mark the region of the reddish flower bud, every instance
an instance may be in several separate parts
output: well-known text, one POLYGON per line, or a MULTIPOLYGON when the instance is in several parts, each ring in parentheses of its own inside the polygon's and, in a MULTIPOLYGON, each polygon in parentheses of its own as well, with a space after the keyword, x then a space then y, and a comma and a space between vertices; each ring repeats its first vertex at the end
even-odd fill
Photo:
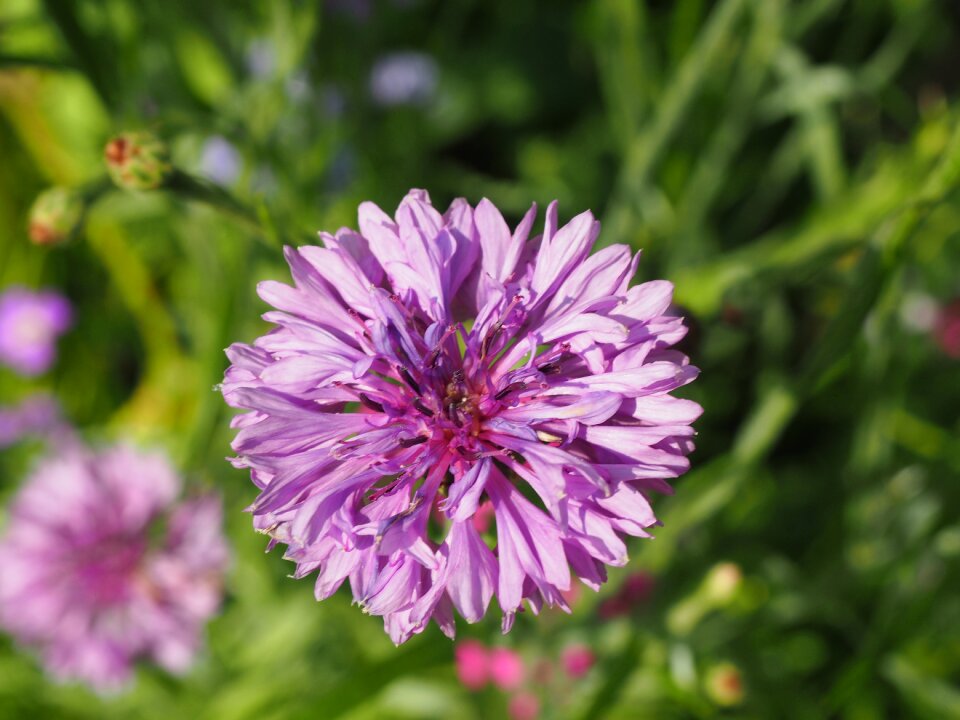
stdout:
POLYGON ((136 131, 122 134, 110 140, 105 147, 104 155, 108 173, 115 184, 120 188, 143 191, 152 190, 162 186, 173 172, 166 144, 153 134, 145 131, 136 131))
POLYGON ((29 212, 28 233, 31 241, 38 245, 57 245, 69 239, 79 227, 85 209, 82 197, 74 191, 64 187, 53 187, 42 192, 35 200, 29 212))
POLYGON ((718 705, 725 706, 731 706, 740 704, 744 700, 745 692, 742 674, 738 667, 731 663, 725 662, 713 666, 707 673, 705 681, 705 689, 710 699, 718 705))

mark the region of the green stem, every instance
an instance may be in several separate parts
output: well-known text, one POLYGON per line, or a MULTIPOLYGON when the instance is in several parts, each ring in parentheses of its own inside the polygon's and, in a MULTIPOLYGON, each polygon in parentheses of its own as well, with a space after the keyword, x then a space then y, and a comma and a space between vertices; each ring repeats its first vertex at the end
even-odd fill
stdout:
POLYGON ((176 169, 170 179, 165 183, 164 188, 184 199, 202 203, 227 215, 254 232, 258 238, 273 248, 282 247, 286 241, 295 242, 311 242, 315 239, 308 233, 291 229, 287 223, 280 224, 262 202, 255 210, 218 185, 176 169))
POLYGON ((675 134, 682 125, 682 121, 705 80, 722 64, 722 57, 734 37, 734 30, 746 5, 746 0, 725 0, 712 13, 696 44, 667 84, 656 115, 648 127, 636 136, 627 151, 627 156, 617 182, 617 187, 604 222, 605 230, 603 243, 608 244, 620 242, 629 237, 631 224, 640 212, 642 199, 653 171, 675 134))

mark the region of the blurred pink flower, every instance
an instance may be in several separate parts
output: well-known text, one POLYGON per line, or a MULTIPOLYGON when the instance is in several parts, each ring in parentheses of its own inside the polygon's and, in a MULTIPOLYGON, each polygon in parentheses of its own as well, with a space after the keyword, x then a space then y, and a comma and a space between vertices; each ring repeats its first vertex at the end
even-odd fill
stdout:
POLYGON ((593 666, 596 659, 594 654, 588 646, 581 644, 568 646, 563 652, 561 657, 561 661, 565 671, 571 678, 579 678, 585 675, 593 666))
POLYGON ((146 658, 175 673, 186 670, 200 645, 203 626, 220 604, 222 576, 228 560, 228 547, 222 533, 220 501, 210 497, 176 503, 181 483, 165 457, 120 446, 97 453, 78 447, 44 461, 32 474, 11 505, 8 524, 0 544, 0 625, 21 643, 37 651, 49 673, 58 679, 83 681, 100 691, 115 691, 129 680, 135 661, 146 658))
POLYGON ((511 720, 536 720, 540 714, 540 702, 537 696, 530 692, 525 691, 518 693, 511 697, 508 703, 508 714, 511 720))
POLYGON ((489 660, 491 681, 499 688, 506 691, 517 689, 522 684, 524 677, 524 671, 523 662, 519 654, 510 649, 501 647, 491 650, 489 660))
POLYGON ((49 369, 56 357, 56 339, 71 326, 72 313, 69 301, 60 294, 50 291, 34 291, 14 285, 0 294, 0 363, 7 365, 20 374, 27 376, 39 375, 49 369))
POLYGON ((478 690, 484 687, 490 679, 490 662, 488 650, 479 642, 475 640, 463 640, 456 645, 454 653, 457 676, 463 686, 470 690, 478 690))
POLYGON ((937 316, 936 323, 934 329, 934 335, 938 345, 947 356, 954 359, 960 359, 960 299, 956 299, 941 308, 937 316))
POLYGON ((603 619, 609 619, 627 614, 647 601, 651 596, 656 584, 655 576, 642 570, 629 575, 614 595, 601 603, 598 609, 598 615, 603 619))
POLYGON ((0 449, 7 447, 29 436, 49 436, 65 430, 67 426, 62 421, 59 406, 55 399, 46 395, 38 394, 26 398, 18 405, 0 407, 0 449))

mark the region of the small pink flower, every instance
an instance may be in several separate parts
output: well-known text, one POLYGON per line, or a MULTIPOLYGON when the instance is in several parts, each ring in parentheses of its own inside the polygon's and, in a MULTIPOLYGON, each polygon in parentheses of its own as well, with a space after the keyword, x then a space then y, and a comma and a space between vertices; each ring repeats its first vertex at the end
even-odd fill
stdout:
POLYGON ((636 604, 644 602, 650 598, 655 586, 655 579, 653 575, 646 572, 641 571, 629 575, 621 588, 620 592, 626 601, 632 604, 636 604))
POLYGON ((540 702, 535 694, 528 692, 520 692, 511 697, 508 704, 508 714, 511 720, 536 720, 540 714, 540 702))
POLYGON ((490 653, 489 660, 491 681, 499 688, 506 691, 515 690, 522 684, 524 677, 523 662, 519 654, 509 648, 495 648, 490 653))
POLYGON ((480 642, 473 640, 466 640, 457 644, 454 652, 457 676, 463 686, 472 691, 481 689, 489 682, 490 672, 490 659, 488 651, 480 642))
POLYGON ((562 653, 561 660, 565 671, 572 678, 579 678, 585 675, 591 669, 594 664, 596 659, 594 653, 585 645, 580 644, 567 647, 562 653))
POLYGON ((934 330, 935 338, 942 351, 949 357, 955 359, 960 359, 960 299, 956 299, 940 309, 934 330))
POLYGON ((602 602, 598 609, 598 615, 603 619, 610 619, 628 614, 636 607, 646 602, 651 596, 655 586, 655 578, 652 574, 640 571, 629 575, 619 589, 616 594, 602 602))

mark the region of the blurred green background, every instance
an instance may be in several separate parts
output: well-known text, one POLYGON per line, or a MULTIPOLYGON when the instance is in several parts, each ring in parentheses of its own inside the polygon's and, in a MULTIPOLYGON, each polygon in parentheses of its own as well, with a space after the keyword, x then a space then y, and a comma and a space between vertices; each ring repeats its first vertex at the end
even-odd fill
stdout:
MULTIPOLYGON (((133 690, 106 701, 78 686, 55 686, 6 638, 0 639, 0 716, 12 718, 504 718, 507 697, 493 689, 471 694, 455 680, 452 644, 433 628, 395 650, 378 621, 351 607, 345 591, 319 605, 278 552, 267 556, 243 509, 256 494, 247 476, 222 460, 229 452, 228 412, 214 388, 226 364, 222 348, 262 333, 255 282, 288 277, 278 242, 307 242, 314 231, 354 224, 357 203, 370 198, 391 211, 410 187, 428 188, 436 205, 488 196, 515 222, 531 203, 559 198, 562 218, 590 207, 604 221, 601 243, 626 242, 644 251, 641 278, 669 277, 693 329, 683 348, 704 373, 686 394, 705 406, 693 471, 655 505, 664 523, 655 540, 634 543, 631 561, 598 596, 585 591, 570 617, 557 612, 522 618, 503 640, 495 618, 459 633, 520 651, 545 718, 960 718, 960 364, 944 334, 960 284, 960 4, 953 0, 490 0, 297 1, 3 0, 0 9, 0 288, 13 284, 61 288, 78 312, 53 372, 29 384, 0 368, 0 400, 6 405, 42 389, 56 394, 70 420, 92 440, 128 437, 167 448, 189 481, 224 493, 234 557, 223 614, 209 626, 207 649, 191 674, 181 679, 144 667, 133 690), (169 141, 178 168, 215 179, 253 212, 246 219, 179 190, 100 194, 73 243, 45 250, 27 241, 27 212, 36 194, 51 184, 96 185, 104 175, 102 148, 112 133, 148 127, 169 141), (599 660, 584 678, 568 681, 554 663, 570 643, 589 643, 599 660), (601 609, 629 576, 643 570, 654 588, 614 618, 601 609), (723 693, 714 686, 718 668, 734 672, 742 692, 723 693), (735 583, 718 593, 717 563, 722 574, 735 583)), ((11 497, 40 447, 29 443, 0 453, 0 498, 11 497)))

